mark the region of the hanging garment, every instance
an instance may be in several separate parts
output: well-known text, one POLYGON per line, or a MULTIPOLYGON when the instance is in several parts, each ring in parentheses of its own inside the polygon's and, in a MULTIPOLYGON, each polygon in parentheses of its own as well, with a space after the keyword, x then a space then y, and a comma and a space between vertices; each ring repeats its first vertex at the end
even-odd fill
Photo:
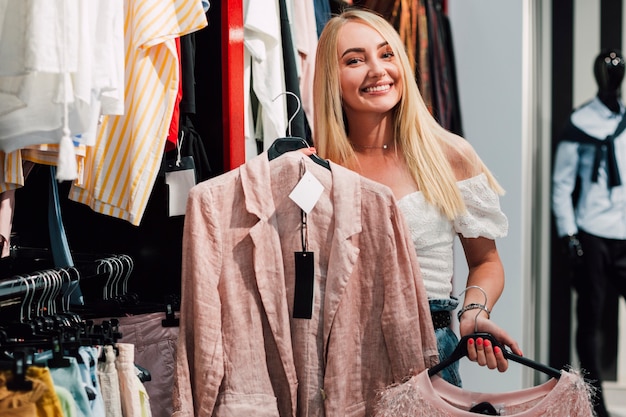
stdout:
POLYGON ((243 4, 244 16, 244 99, 245 147, 246 161, 258 155, 257 141, 262 142, 262 150, 267 150, 276 137, 284 136, 287 131, 287 115, 286 104, 284 70, 279 8, 277 1, 269 0, 245 0, 243 4), (253 105, 254 99, 258 100, 258 107, 253 105))
POLYGON ((99 379, 103 399, 107 413, 107 417, 122 417, 122 410, 119 378, 115 363, 116 357, 116 353, 112 345, 105 345, 103 348, 104 361, 99 362, 97 374, 99 379))
POLYGON ((184 227, 180 331, 175 378, 174 417, 197 417, 241 415, 268 416, 371 416, 376 392, 391 383, 398 382, 437 361, 436 342, 416 255, 405 224, 390 189, 331 162, 329 170, 295 150, 269 161, 267 153, 263 153, 238 168, 197 185, 190 191, 184 227), (313 295, 309 319, 294 318, 294 311, 308 298, 294 300, 296 290, 295 253, 302 251, 302 210, 288 197, 300 179, 303 167, 323 185, 321 196, 306 217, 308 249, 314 258, 313 295))
MULTIPOLYGON (((294 21, 293 30, 295 46, 297 50, 298 65, 300 69, 300 90, 302 102, 302 108, 307 119, 311 137, 315 138, 313 122, 314 118, 313 99, 313 82, 316 57, 316 51, 318 40, 316 21, 317 4, 324 2, 303 1, 294 1, 293 7, 294 21)), ((329 10, 325 22, 331 16, 329 10)), ((329 6, 327 0, 325 5, 329 6)))
POLYGON ((173 2, 163 2, 151 0, 124 2, 124 26, 126 58, 125 67, 126 80, 125 115, 104 117, 94 145, 86 155, 84 184, 72 186, 69 195, 71 200, 87 205, 96 212, 125 220, 138 226, 143 215, 159 169, 179 86, 179 65, 175 38, 204 28, 208 24, 201 2, 193 0, 177 0, 173 2))
POLYGON ((579 373, 572 371, 562 371, 560 379, 552 378, 539 386, 503 393, 485 393, 473 392, 454 386, 437 376, 429 377, 428 371, 424 371, 402 384, 390 387, 381 392, 377 411, 374 417, 472 417, 478 414, 499 415, 514 417, 593 417, 593 411, 590 400, 592 393, 591 386, 585 382, 579 373))
POLYGON ((59 167, 61 179, 76 179, 74 144, 93 144, 99 114, 123 114, 123 61, 122 6, 122 1, 106 1, 78 2, 71 0, 56 0, 48 2, 10 2, 1 6, 3 23, 0 32, 0 148, 10 155, 27 147, 38 149, 40 144, 50 147, 54 153, 54 164, 59 167))
MULTIPOLYGON (((0 371, 0 414, 4 417, 37 417, 37 410, 44 410, 39 406, 42 401, 45 401, 44 396, 49 387, 44 382, 34 379, 29 379, 32 385, 30 389, 26 391, 16 390, 10 390, 7 386, 7 380, 11 380, 13 374, 9 371, 0 371)), ((45 410, 54 412, 51 406, 45 410)), ((52 416, 55 414, 49 414, 52 416)))
POLYGON ((122 336, 120 342, 131 344, 135 346, 134 363, 149 368, 151 379, 143 384, 149 397, 152 417, 170 417, 172 413, 172 392, 174 384, 173 368, 175 368, 176 346, 179 333, 179 327, 163 327, 162 322, 165 317, 164 313, 149 313, 119 318, 119 329, 122 336))
POLYGON ((70 391, 76 402, 78 415, 82 417, 93 417, 93 416, 84 380, 82 379, 77 359, 73 357, 66 357, 70 362, 70 366, 64 367, 54 367, 50 369, 51 376, 55 385, 64 387, 70 391))
POLYGON ((123 417, 152 417, 150 406, 149 398, 143 385, 137 375, 134 360, 134 345, 127 343, 117 342, 116 347, 118 350, 118 356, 116 360, 116 366, 118 373, 123 417))

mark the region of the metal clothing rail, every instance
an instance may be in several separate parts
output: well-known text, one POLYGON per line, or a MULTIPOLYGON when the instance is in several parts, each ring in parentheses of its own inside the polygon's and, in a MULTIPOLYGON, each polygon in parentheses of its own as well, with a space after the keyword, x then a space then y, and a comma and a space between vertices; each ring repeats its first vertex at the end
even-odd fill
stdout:
POLYGON ((43 292, 47 298, 64 297, 69 305, 70 294, 79 287, 81 280, 91 280, 97 277, 104 279, 102 290, 102 299, 105 300, 127 293, 127 284, 134 265, 131 257, 127 255, 108 255, 89 261, 82 261, 68 267, 53 267, 20 274, 0 280, 0 307, 16 303, 25 298, 32 297, 43 292))

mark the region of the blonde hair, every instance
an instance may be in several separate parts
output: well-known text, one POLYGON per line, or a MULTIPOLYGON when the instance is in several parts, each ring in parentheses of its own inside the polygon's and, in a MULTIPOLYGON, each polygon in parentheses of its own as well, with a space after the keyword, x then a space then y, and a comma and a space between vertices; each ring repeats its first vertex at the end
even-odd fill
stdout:
POLYGON ((450 160, 461 160, 478 172, 485 173, 492 188, 501 195, 504 191, 470 145, 461 146, 453 140, 456 136, 444 129, 430 113, 419 91, 409 59, 399 35, 393 26, 382 17, 370 11, 351 7, 328 21, 318 40, 314 78, 314 142, 318 155, 354 169, 357 161, 353 148, 348 139, 346 123, 344 117, 340 87, 337 45, 340 30, 348 21, 359 21, 378 31, 389 44, 398 60, 402 75, 402 98, 394 110, 395 134, 396 146, 404 157, 414 180, 427 201, 439 208, 448 218, 452 219, 466 210, 450 160))

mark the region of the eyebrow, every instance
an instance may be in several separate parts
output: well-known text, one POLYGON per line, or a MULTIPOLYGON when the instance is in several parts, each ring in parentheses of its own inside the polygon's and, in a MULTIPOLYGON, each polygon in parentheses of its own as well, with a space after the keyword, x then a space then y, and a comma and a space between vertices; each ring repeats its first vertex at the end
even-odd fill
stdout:
MULTIPOLYGON (((343 52, 342 57, 349 53, 354 52, 364 52, 365 50, 364 48, 360 48, 356 47, 358 48, 349 48, 343 52)), ((384 41, 377 46, 377 49, 379 49, 390 44, 386 41, 384 41)))

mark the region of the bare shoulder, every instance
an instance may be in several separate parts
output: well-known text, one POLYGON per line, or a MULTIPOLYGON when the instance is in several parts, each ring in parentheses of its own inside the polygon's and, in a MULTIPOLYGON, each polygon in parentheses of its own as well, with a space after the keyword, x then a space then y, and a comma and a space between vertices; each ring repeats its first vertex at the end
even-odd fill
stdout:
POLYGON ((446 132, 444 138, 444 142, 446 145, 446 156, 455 174, 455 177, 460 181, 478 175, 481 171, 480 158, 469 141, 458 135, 450 132, 446 132))

